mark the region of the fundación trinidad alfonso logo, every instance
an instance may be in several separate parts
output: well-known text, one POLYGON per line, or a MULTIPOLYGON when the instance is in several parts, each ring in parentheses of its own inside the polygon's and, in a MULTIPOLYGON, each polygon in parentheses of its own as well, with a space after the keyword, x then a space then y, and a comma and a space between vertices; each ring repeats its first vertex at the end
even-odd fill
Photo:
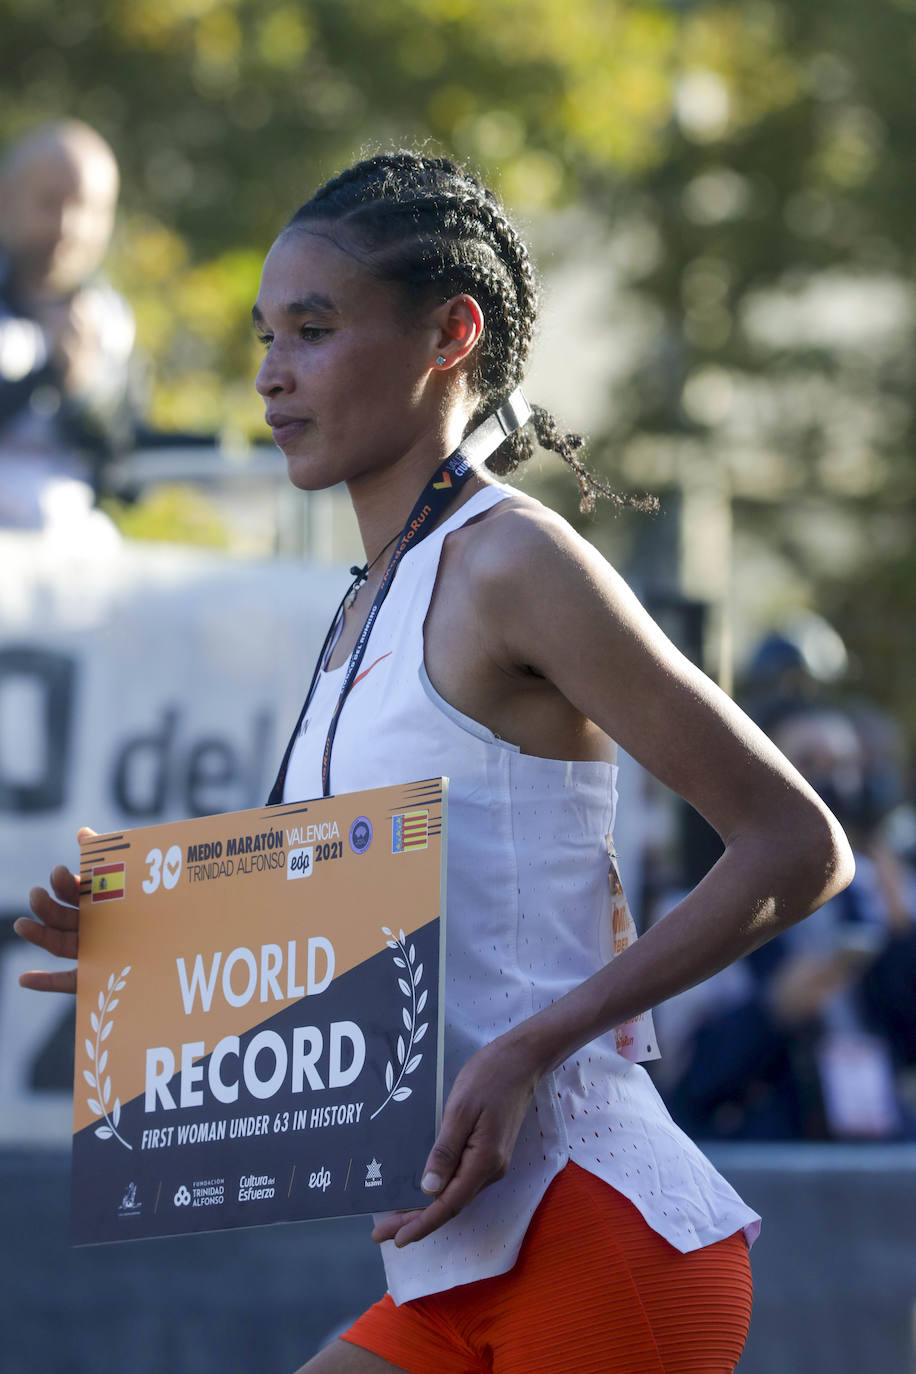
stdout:
MULTIPOLYGON (((133 1148, 118 1132, 121 1110, 120 1100, 116 1096, 112 1104, 112 1079, 106 1072, 109 1051, 103 1047, 114 1027, 113 1012, 120 1002, 116 994, 123 990, 132 966, 128 965, 118 974, 110 975, 105 989, 100 990, 96 1009, 90 1013, 90 1022, 95 1038, 85 1038, 84 1047, 92 1067, 83 1069, 83 1076, 93 1093, 87 1100, 90 1110, 103 1121, 95 1127, 94 1134, 102 1140, 116 1138, 127 1150, 133 1148)), ((121 896, 123 892, 113 894, 121 896)))

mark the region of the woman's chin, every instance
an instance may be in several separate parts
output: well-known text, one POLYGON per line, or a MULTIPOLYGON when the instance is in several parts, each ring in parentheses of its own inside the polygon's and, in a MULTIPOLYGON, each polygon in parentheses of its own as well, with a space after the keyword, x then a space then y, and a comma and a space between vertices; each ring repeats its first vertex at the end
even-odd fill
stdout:
POLYGON ((296 488, 303 491, 316 491, 328 489, 341 481, 338 473, 329 471, 325 465, 301 454, 288 450, 283 454, 286 458, 289 482, 296 488))

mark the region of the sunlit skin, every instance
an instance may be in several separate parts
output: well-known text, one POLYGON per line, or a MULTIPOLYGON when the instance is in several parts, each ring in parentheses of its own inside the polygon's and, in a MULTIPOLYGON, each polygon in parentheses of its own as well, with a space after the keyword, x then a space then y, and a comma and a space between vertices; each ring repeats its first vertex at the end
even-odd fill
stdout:
MULTIPOLYGON (((843 834, 802 778, 740 711, 666 640, 613 569, 558 517, 518 494, 447 537, 425 633, 426 670, 444 698, 528 753, 573 759, 608 758, 613 739, 705 815, 723 838, 726 851, 709 876, 662 921, 582 985, 473 1055, 455 1079, 426 1169, 430 1206, 381 1219, 372 1236, 409 1245, 441 1226, 507 1169, 518 1132, 538 1081, 585 1043, 717 971, 812 910, 848 883, 853 862, 843 834)), ((254 320, 268 348, 256 382, 295 485, 311 490, 346 481, 369 560, 399 530, 427 477, 463 434, 475 401, 467 377, 482 328, 477 303, 462 295, 406 318, 399 295, 325 234, 293 232, 280 237, 266 261, 254 320)), ((58 900, 40 888, 32 891, 32 909, 44 925, 19 921, 16 930, 41 948, 76 957, 73 878, 57 869, 53 884, 58 900)), ((312 1374, 383 1371, 396 1368, 360 1348, 337 1341, 304 1366, 312 1374)), ((364 621, 379 572, 374 572, 349 614, 333 662, 342 661, 364 621)), ((29 988, 73 987, 73 975, 30 974, 20 980, 29 988)))
MULTIPOLYGON (((368 561, 372 561, 402 525, 438 456, 452 451, 460 442, 475 400, 464 375, 482 328, 479 308, 470 297, 458 297, 409 321, 394 288, 371 277, 355 256, 339 249, 327 235, 296 230, 281 237, 268 255, 254 312, 255 327, 268 350, 255 382, 270 419, 286 421, 273 431, 295 485, 310 489, 345 480, 359 522, 368 561)), ((613 744, 530 664, 507 665, 504 656, 480 641, 480 613, 473 597, 448 595, 448 584, 459 585, 472 570, 465 562, 502 541, 502 507, 446 543, 442 570, 426 626, 426 662, 432 681, 448 700, 527 752, 569 759, 613 758, 613 744)), ((357 637, 384 565, 379 562, 347 618, 331 662, 333 667, 344 661, 357 637)), ((533 518, 540 508, 520 495, 510 504, 533 518)), ((465 500, 486 481, 485 477, 468 484, 459 500, 465 500)))
POLYGON ((369 559, 395 534, 440 454, 452 451, 460 441, 472 401, 466 393, 463 407, 446 402, 450 392, 467 391, 460 369, 480 334, 480 310, 469 296, 410 316, 395 288, 371 276, 355 255, 337 246, 329 230, 316 226, 308 231, 298 228, 280 236, 267 257, 253 314, 254 326, 267 351, 254 384, 265 401, 265 417, 287 459, 290 481, 304 489, 319 489, 341 481, 347 482, 369 559), (433 363, 444 351, 449 361, 448 373, 433 363))

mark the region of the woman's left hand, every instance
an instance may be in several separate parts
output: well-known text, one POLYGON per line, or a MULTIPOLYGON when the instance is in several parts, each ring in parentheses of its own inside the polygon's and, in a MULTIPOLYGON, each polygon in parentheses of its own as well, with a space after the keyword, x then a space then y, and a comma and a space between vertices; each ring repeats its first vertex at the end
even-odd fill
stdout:
POLYGON ((506 1175, 520 1128, 540 1076, 523 1047, 505 1035, 472 1056, 459 1072, 445 1105, 441 1128, 426 1163, 421 1186, 435 1198, 426 1208, 393 1213, 378 1221, 371 1236, 377 1242, 393 1239, 399 1247, 422 1239, 456 1216, 482 1189, 506 1175))

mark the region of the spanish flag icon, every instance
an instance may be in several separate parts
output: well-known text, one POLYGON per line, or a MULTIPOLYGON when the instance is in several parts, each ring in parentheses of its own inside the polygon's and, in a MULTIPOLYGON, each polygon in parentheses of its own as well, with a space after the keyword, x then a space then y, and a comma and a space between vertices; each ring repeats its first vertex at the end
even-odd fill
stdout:
POLYGON ((123 898, 125 894, 126 864, 122 862, 110 864, 93 866, 91 870, 91 902, 95 902, 123 898))

